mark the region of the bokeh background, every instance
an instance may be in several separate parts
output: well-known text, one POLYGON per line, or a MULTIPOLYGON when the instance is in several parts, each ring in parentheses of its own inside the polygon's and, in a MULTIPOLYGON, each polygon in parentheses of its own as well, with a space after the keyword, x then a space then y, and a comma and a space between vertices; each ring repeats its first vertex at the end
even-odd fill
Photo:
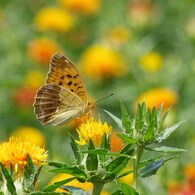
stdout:
MULTIPOLYGON (((29 137, 33 142, 39 145, 44 145, 49 152, 49 160, 72 162, 72 154, 67 136, 67 130, 74 134, 78 123, 73 122, 65 126, 60 127, 42 126, 36 118, 32 108, 35 92, 44 82, 49 66, 49 60, 54 53, 59 52, 67 56, 72 61, 82 74, 88 90, 90 101, 96 101, 114 92, 113 96, 98 103, 95 110, 96 119, 100 115, 102 120, 112 125, 114 131, 119 131, 112 120, 104 113, 103 108, 120 117, 120 101, 124 102, 129 112, 133 116, 137 103, 145 100, 148 107, 159 106, 163 101, 165 109, 172 108, 165 123, 166 127, 182 120, 187 120, 165 143, 169 146, 184 148, 188 151, 176 159, 166 163, 156 176, 143 180, 140 185, 142 194, 174 194, 178 191, 181 195, 187 192, 194 193, 195 184, 195 146, 195 86, 195 0, 189 0, 152 0, 124 0, 120 1, 112 0, 68 0, 48 1, 40 0, 30 1, 8 0, 0 2, 0 141, 7 140, 9 136, 29 137)), ((119 139, 113 137, 113 149, 117 151, 121 144, 119 139)), ((47 183, 54 175, 45 172, 49 176, 43 178, 43 183, 47 183)), ((112 192, 108 185, 106 193, 112 192)))

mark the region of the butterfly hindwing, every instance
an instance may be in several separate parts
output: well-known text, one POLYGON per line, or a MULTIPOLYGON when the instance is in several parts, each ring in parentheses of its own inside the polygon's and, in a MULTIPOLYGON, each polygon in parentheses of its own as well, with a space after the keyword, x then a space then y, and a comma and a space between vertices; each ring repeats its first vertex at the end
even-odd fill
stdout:
POLYGON ((78 115, 80 111, 86 105, 84 105, 82 100, 78 96, 66 89, 54 84, 46 84, 48 85, 43 85, 37 92, 35 99, 34 108, 35 106, 35 113, 37 114, 37 118, 41 121, 42 124, 51 124, 56 125, 67 122, 69 120, 78 115))

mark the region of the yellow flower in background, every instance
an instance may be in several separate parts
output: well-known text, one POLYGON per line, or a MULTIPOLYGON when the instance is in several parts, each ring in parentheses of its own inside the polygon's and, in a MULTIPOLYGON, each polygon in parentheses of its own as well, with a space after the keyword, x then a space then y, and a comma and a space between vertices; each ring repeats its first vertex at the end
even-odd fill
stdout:
POLYGON ((91 139, 95 145, 99 145, 102 138, 104 134, 110 134, 111 132, 112 127, 107 124, 106 122, 102 123, 100 119, 97 122, 94 118, 90 118, 86 123, 82 123, 79 127, 80 128, 76 129, 79 137, 79 141, 77 141, 78 144, 83 145, 87 144, 89 141, 89 139, 91 139))
POLYGON ((95 13, 99 10, 100 4, 100 0, 59 0, 60 3, 67 8, 73 11, 74 11, 86 14, 91 14, 95 13))
POLYGON ((99 194, 102 195, 110 195, 112 193, 105 191, 103 191, 99 194))
POLYGON ((109 31, 107 32, 106 37, 106 41, 108 41, 112 43, 117 46, 118 45, 125 43, 125 42, 129 41, 129 38, 131 38, 131 32, 124 26, 118 26, 116 27, 115 27, 109 31))
MULTIPOLYGON (((118 179, 118 182, 123 183, 125 183, 129 185, 133 183, 133 173, 131 173, 127 175, 118 179)), ((131 168, 133 167, 128 167, 124 168, 121 172, 121 174, 126 172, 133 169, 131 168)))
POLYGON ((104 78, 116 76, 120 76, 124 74, 124 65, 121 58, 120 54, 113 50, 99 45, 95 45, 93 46, 88 48, 84 53, 81 59, 81 67, 84 73, 89 76, 93 78, 104 78))
POLYGON ((155 106, 157 109, 163 102, 163 109, 166 110, 168 109, 177 103, 178 99, 178 97, 176 93, 172 90, 167 88, 155 88, 157 89, 153 89, 146 91, 139 96, 135 104, 135 106, 136 108, 138 103, 142 103, 144 100, 146 103, 146 107, 149 107, 151 109, 155 106))
POLYGON ((45 77, 41 72, 35 71, 30 71, 26 76, 25 81, 26 85, 32 87, 37 88, 44 84, 45 78, 45 77))
POLYGON ((36 27, 40 30, 46 31, 48 30, 61 31, 65 32, 69 31, 72 27, 74 22, 72 15, 63 9, 55 7, 46 7, 42 9, 38 11, 38 12, 34 19, 34 23, 36 27))
POLYGON ((36 38, 38 39, 34 39, 29 43, 28 48, 28 53, 31 58, 36 61, 40 63, 41 64, 46 64, 48 67, 51 56, 55 53, 57 53, 61 51, 60 47, 55 42, 50 39, 46 38, 36 38))
POLYGON ((189 19, 186 24, 186 30, 187 34, 190 38, 195 39, 195 17, 193 17, 189 19))
POLYGON ((13 131, 11 135, 14 137, 19 138, 22 140, 31 142, 31 143, 36 145, 39 146, 44 146, 45 144, 45 138, 43 134, 37 129, 29 126, 22 126, 24 127, 17 128, 17 129, 13 131))
MULTIPOLYGON (((66 185, 71 186, 72 186, 76 187, 81 188, 86 191, 89 192, 90 192, 93 187, 93 184, 89 182, 82 183, 75 179, 76 180, 69 181, 71 182, 66 183, 66 185)), ((59 174, 58 174, 55 176, 53 178, 49 183, 50 184, 54 184, 52 183, 58 182, 63 180, 68 179, 74 176, 70 175, 71 174, 65 174, 61 173, 59 174)), ((58 192, 64 192, 64 190, 59 188, 54 191, 58 192)))
POLYGON ((155 52, 150 52, 141 57, 140 62, 140 66, 144 71, 149 72, 154 72, 158 71, 161 67, 163 61, 162 57, 159 53, 155 52))
POLYGON ((13 165, 15 172, 22 171, 27 163, 27 154, 29 154, 32 160, 34 165, 38 165, 38 166, 43 164, 47 157, 47 154, 44 148, 42 148, 28 141, 25 141, 19 138, 11 137, 10 136, 9 141, 0 143, 0 149, 1 147, 0 154, 0 161, 5 167, 9 168, 11 164, 13 165))

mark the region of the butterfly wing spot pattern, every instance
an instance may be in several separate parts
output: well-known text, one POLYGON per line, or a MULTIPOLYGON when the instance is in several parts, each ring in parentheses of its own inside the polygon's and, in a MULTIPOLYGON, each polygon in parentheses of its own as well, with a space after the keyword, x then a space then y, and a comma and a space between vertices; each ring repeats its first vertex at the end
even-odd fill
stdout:
POLYGON ((77 117, 81 117, 90 113, 94 106, 94 104, 88 102, 87 95, 87 91, 84 83, 78 71, 72 63, 64 56, 60 54, 54 54, 50 61, 50 69, 47 75, 46 82, 37 92, 35 97, 34 106, 34 110, 36 114, 37 118, 43 125, 47 124, 58 125, 65 123, 77 117))

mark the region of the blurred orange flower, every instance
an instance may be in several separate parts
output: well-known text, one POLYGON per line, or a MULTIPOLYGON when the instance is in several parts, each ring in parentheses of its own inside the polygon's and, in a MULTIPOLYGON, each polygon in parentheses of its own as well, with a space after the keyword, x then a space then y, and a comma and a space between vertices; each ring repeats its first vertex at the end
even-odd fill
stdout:
POLYGON ((88 48, 84 53, 81 59, 81 67, 84 73, 90 77, 95 78, 106 78, 115 76, 122 76, 124 73, 124 65, 121 58, 120 54, 113 50, 99 45, 95 45, 93 46, 88 48))
POLYGON ((163 61, 162 57, 159 53, 155 52, 150 52, 141 57, 140 62, 140 67, 145 71, 150 72, 154 72, 159 70, 161 66, 163 61))
POLYGON ((185 180, 182 182, 174 182, 170 183, 168 190, 169 193, 167 194, 172 195, 194 195, 195 193, 195 164, 189 164, 185 166, 184 170, 185 180))
POLYGON ((34 19, 34 23, 35 25, 38 29, 39 30, 47 31, 48 30, 61 31, 66 32, 70 30, 73 26, 74 20, 72 16, 72 15, 63 9, 55 7, 46 7, 42 9, 38 11, 38 12, 34 19))
POLYGON ((137 0, 133 0, 129 5, 128 10, 129 22, 135 27, 141 28, 146 26, 150 25, 153 21, 155 17, 153 17, 154 15, 153 10, 154 12, 154 6, 151 2, 142 0, 143 1, 137 0))
POLYGON ((34 101, 34 97, 36 93, 37 88, 32 87, 28 86, 24 86, 20 88, 14 90, 13 95, 13 100, 17 106, 24 107, 28 106, 32 106, 32 105, 34 101))
POLYGON ((157 109, 163 102, 163 109, 166 110, 170 108, 171 106, 175 105, 178 100, 178 97, 176 93, 170 89, 166 88, 155 88, 157 89, 152 89, 145 92, 141 94, 138 98, 135 103, 135 108, 136 108, 138 103, 142 103, 144 100, 146 103, 146 107, 149 107, 151 109, 155 106, 157 109))
POLYGON ((111 149, 112 152, 119 152, 122 148, 124 145, 122 141, 115 133, 111 133, 110 141, 111 149))
POLYGON ((0 149, 1 147, 0 154, 0 161, 5 167, 9 168, 11 164, 12 164, 16 173, 23 170, 25 165, 27 164, 27 154, 29 154, 34 164, 39 166, 43 164, 47 157, 47 153, 46 152, 43 148, 39 147, 28 141, 21 140, 20 138, 11 137, 10 136, 9 141, 0 143, 0 149))
POLYGON ((194 184, 194 190, 195 188, 195 164, 189 164, 185 166, 184 171, 185 177, 189 182, 193 182, 194 184))
MULTIPOLYGON (((92 190, 93 186, 93 184, 89 182, 82 183, 75 179, 75 180, 72 181, 67 183, 66 185, 72 186, 76 187, 81 188, 86 191, 89 192, 92 190)), ((68 179, 74 176, 70 175, 71 174, 65 174, 59 173, 61 174, 58 174, 55 176, 53 178, 49 183, 50 184, 54 184, 52 183, 58 182, 63 180, 68 179)), ((64 190, 59 188, 54 191, 58 192, 64 192, 64 190)))
POLYGON ((100 0, 59 0, 60 3, 67 8, 73 11, 74 11, 86 14, 92 14, 98 11, 98 10, 100 6, 100 0))
POLYGON ((49 39, 45 38, 37 38, 39 39, 35 39, 30 42, 28 48, 28 53, 30 57, 36 61, 41 64, 46 64, 48 67, 50 59, 53 54, 61 51, 61 50, 57 44, 53 41, 49 39))
POLYGON ((22 140, 25 140, 30 142, 38 146, 44 146, 45 144, 45 138, 43 134, 37 129, 33 127, 28 126, 24 126, 19 128, 18 128, 13 131, 11 135, 14 137, 19 138, 22 140))

